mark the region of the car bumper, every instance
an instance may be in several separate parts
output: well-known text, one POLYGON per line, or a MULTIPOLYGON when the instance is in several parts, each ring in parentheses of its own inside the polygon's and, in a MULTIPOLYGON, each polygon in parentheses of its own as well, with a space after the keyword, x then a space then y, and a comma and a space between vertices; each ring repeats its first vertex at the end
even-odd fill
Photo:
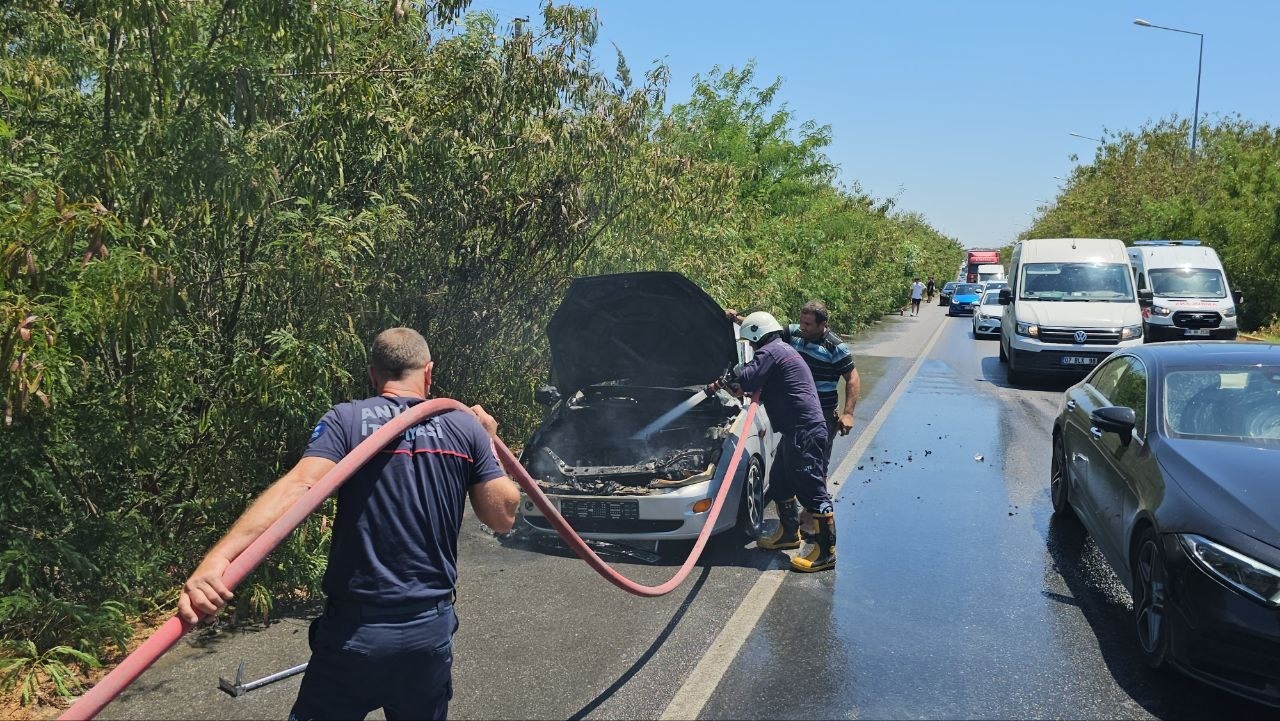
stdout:
POLYGON ((974 327, 976 333, 981 334, 999 334, 1001 326, 1001 319, 998 317, 993 318, 980 316, 975 316, 974 327))
MULTIPOLYGON (((692 506, 700 500, 713 499, 719 488, 719 482, 707 481, 660 494, 643 496, 617 496, 548 494, 548 500, 563 514, 566 501, 580 506, 587 504, 599 510, 590 517, 568 516, 566 520, 583 538, 614 541, 641 541, 686 540, 696 538, 705 527, 708 511, 694 513, 692 506), (630 509, 621 504, 634 504, 634 519, 630 509)), ((536 532, 558 533, 533 502, 526 495, 521 502, 521 517, 526 525, 536 532)), ((736 522, 737 508, 740 491, 732 488, 717 521, 715 534, 732 528, 736 522)))
POLYGON ((973 315, 975 312, 975 306, 971 304, 962 305, 953 303, 948 305, 948 315, 952 316, 967 315, 973 315))
POLYGON ((1146 324, 1144 328, 1144 334, 1148 342, 1183 340, 1236 340, 1238 332, 1236 327, 1223 327, 1208 329, 1203 329, 1206 334, 1188 334, 1188 329, 1177 327, 1170 325, 1146 324))
POLYGON ((1227 588, 1208 575, 1191 561, 1174 535, 1165 536, 1165 547, 1170 577, 1170 652, 1173 663, 1187 674, 1232 693, 1273 706, 1280 707, 1280 609, 1265 606, 1227 588))
POLYGON ((1141 343, 1141 340, 1128 341, 1112 346, 1047 344, 1036 342, 1029 342, 1019 335, 1008 351, 1018 371, 1032 373, 1039 375, 1084 376, 1115 351, 1141 343), (1083 362, 1075 362, 1064 360, 1068 358, 1073 359, 1087 359, 1083 362))

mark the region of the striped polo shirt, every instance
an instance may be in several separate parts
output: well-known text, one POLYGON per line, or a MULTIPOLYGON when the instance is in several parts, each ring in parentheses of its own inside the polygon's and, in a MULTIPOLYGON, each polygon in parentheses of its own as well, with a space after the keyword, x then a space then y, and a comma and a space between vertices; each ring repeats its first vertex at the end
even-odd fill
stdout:
POLYGON ((829 330, 820 342, 811 342, 804 339, 797 324, 790 324, 782 337, 801 354, 812 372, 824 418, 831 418, 838 403, 838 381, 856 367, 849 346, 834 333, 829 330))

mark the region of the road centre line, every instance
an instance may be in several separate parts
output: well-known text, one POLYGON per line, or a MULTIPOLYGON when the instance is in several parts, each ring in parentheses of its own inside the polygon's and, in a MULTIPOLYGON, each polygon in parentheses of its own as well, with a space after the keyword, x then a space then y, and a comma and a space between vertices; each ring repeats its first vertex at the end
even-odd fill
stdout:
MULTIPOLYGON (((664 720, 696 719, 715 690, 789 572, 781 567, 782 559, 775 559, 766 568, 665 709, 660 718, 664 720)), ((829 490, 835 502, 844 482, 867 449, 931 351, 948 323, 939 324, 918 357, 865 429, 834 474, 829 474, 829 478, 834 478, 829 490)))

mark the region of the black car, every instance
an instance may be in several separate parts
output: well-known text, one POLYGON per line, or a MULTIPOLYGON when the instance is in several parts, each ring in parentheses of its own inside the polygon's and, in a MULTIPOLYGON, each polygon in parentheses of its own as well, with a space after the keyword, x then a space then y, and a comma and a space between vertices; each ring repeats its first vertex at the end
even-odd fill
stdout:
POLYGON ((1051 496, 1055 514, 1078 517, 1133 596, 1134 626, 1141 650, 1152 667, 1170 664, 1199 679, 1257 701, 1280 707, 1280 344, 1217 342, 1173 342, 1128 348, 1113 354, 1064 394, 1052 431, 1051 496))
POLYGON ((958 282, 954 281, 949 281, 943 285, 939 293, 939 306, 945 306, 949 305, 951 295, 958 282))

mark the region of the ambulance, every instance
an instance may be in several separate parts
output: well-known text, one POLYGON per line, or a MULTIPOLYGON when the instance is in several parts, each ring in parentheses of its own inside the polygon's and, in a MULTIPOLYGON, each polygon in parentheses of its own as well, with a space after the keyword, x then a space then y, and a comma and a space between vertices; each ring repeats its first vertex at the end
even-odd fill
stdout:
POLYGON ((1144 341, 1215 339, 1220 340, 1234 340, 1237 336, 1237 310, 1244 297, 1241 293, 1230 289, 1222 263, 1214 250, 1197 240, 1137 240, 1127 250, 1137 289, 1152 291, 1153 305, 1143 309, 1144 341))

